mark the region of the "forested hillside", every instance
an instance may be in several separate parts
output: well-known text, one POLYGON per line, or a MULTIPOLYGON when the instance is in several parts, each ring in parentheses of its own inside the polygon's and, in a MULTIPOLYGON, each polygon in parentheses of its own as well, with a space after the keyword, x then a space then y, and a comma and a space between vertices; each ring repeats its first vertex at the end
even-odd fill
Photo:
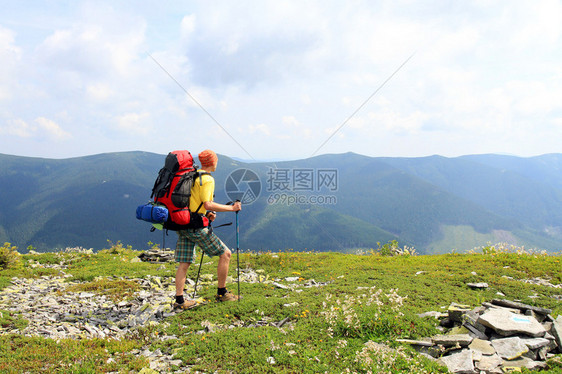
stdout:
MULTIPOLYGON (((373 248, 394 239, 405 245, 414 246, 420 253, 438 253, 455 249, 462 251, 491 242, 507 241, 514 244, 556 251, 562 247, 562 196, 561 155, 547 155, 531 158, 491 155, 466 156, 457 158, 435 156, 422 158, 375 158, 348 153, 320 156, 302 160, 272 163, 245 163, 220 155, 216 179, 215 200, 223 203, 240 197, 244 204, 240 217, 240 249, 275 251, 290 248, 297 250, 348 251, 373 248)), ((81 246, 98 250, 108 246, 108 240, 147 249, 149 240, 173 248, 176 238, 175 233, 149 232, 150 224, 135 219, 135 208, 148 200, 154 180, 164 161, 165 155, 142 152, 123 152, 59 160, 0 155, 0 240, 24 248, 30 245, 42 251, 71 246, 81 246)), ((227 245, 235 246, 235 231, 233 226, 216 229, 227 245)), ((235 220, 232 213, 221 213, 215 225, 235 220)))

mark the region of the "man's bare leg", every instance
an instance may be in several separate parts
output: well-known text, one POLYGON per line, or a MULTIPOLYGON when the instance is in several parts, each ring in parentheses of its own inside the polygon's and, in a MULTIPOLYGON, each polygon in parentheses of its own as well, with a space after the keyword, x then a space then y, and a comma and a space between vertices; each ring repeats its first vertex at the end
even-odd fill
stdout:
POLYGON ((186 277, 187 271, 190 265, 190 263, 179 263, 176 273, 175 281, 176 291, 176 296, 183 296, 184 292, 184 288, 186 280, 186 277))
POLYGON ((218 288, 225 288, 226 286, 226 281, 228 273, 230 260, 231 258, 231 252, 228 248, 223 254, 219 256, 218 268, 217 269, 218 284, 218 288))

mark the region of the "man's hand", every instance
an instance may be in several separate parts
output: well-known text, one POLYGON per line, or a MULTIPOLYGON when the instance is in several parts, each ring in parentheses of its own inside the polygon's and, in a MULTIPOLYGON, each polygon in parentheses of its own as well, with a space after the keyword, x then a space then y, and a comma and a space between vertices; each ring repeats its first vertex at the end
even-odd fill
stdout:
POLYGON ((233 211, 235 211, 236 212, 241 210, 241 203, 240 201, 236 201, 236 203, 235 201, 233 205, 232 208, 233 206, 233 211))
POLYGON ((216 213, 213 211, 207 211, 206 216, 209 220, 211 222, 213 222, 214 221, 216 217, 216 213))

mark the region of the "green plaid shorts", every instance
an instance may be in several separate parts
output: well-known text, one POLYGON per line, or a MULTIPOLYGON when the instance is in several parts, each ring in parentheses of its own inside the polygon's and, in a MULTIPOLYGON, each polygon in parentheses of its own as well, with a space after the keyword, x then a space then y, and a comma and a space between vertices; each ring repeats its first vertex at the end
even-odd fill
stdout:
POLYGON ((178 235, 178 238, 175 251, 175 261, 191 263, 195 262, 196 255, 195 250, 196 245, 206 254, 210 257, 223 255, 228 248, 214 233, 207 228, 200 229, 189 229, 177 231, 178 235))

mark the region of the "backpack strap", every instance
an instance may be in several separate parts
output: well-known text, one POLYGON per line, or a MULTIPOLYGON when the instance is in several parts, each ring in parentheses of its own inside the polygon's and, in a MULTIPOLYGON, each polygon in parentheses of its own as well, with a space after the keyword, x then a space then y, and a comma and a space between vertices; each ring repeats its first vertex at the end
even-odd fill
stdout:
POLYGON ((200 182, 200 186, 202 186, 202 176, 205 175, 211 175, 211 173, 207 172, 198 172, 197 178, 198 177, 200 182))
MULTIPOLYGON (((207 172, 196 172, 198 173, 197 178, 199 178, 200 184, 201 187, 202 185, 202 176, 205 175, 211 175, 211 173, 207 172)), ((203 205, 203 202, 201 202, 197 209, 194 213, 198 214, 199 212, 199 211, 203 205)))

